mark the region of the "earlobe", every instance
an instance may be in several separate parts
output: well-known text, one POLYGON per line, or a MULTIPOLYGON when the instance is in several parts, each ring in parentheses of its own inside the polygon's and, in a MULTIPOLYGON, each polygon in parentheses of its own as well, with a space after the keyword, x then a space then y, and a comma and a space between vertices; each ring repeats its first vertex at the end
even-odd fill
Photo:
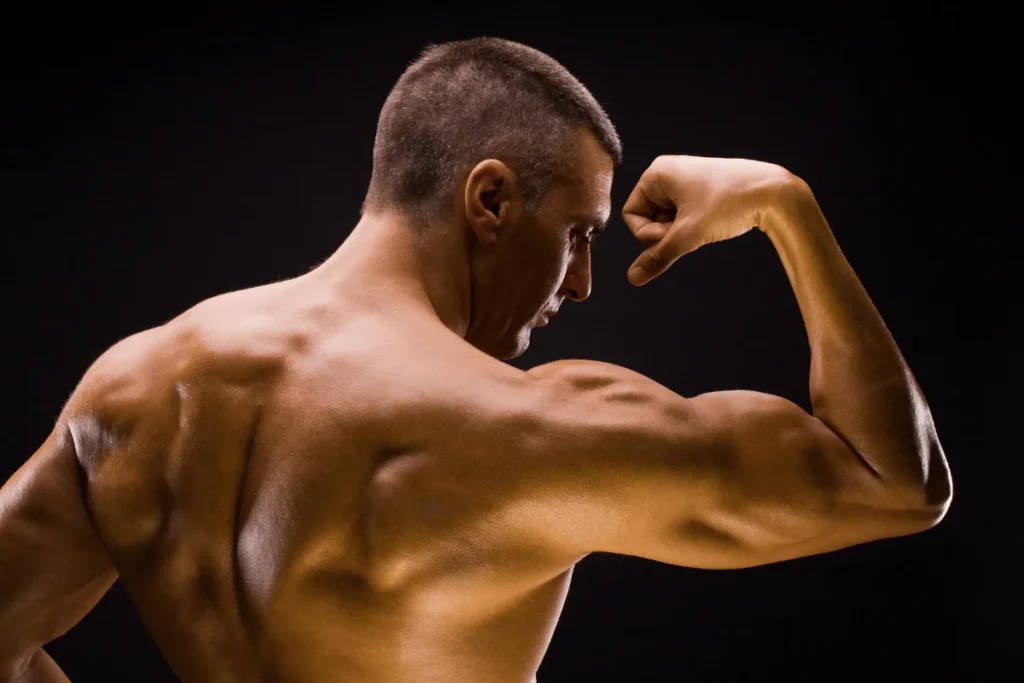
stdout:
POLYGON ((497 239, 500 226, 495 225, 493 229, 488 230, 478 231, 478 236, 481 242, 485 244, 493 244, 497 239))

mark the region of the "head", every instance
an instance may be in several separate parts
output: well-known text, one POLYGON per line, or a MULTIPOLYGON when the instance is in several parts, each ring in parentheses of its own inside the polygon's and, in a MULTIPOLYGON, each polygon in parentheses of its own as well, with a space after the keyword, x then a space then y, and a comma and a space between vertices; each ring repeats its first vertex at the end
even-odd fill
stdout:
POLYGON ((529 334, 566 300, 584 301, 591 291, 590 242, 608 220, 613 167, 622 161, 621 143, 608 117, 589 91, 558 62, 531 47, 498 38, 478 38, 429 46, 398 80, 382 109, 375 138, 372 179, 363 207, 363 214, 401 214, 413 230, 439 233, 463 246, 470 305, 466 340, 493 356, 506 359, 521 355, 529 345, 529 334))

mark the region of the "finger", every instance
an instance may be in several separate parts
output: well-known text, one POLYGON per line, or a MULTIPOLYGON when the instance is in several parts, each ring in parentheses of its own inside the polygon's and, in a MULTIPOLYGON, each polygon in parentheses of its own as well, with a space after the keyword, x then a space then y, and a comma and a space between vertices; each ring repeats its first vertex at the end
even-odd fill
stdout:
POLYGON ((663 273, 677 260, 682 256, 694 251, 702 246, 701 232, 695 225, 677 224, 667 236, 641 253, 630 267, 627 273, 627 278, 631 284, 638 286, 645 284, 663 273))
POLYGON ((663 223, 657 222, 650 222, 645 225, 635 232, 635 238, 647 247, 655 244, 661 240, 668 232, 669 226, 663 223))
POLYGON ((664 209, 658 209, 651 222, 646 223, 633 232, 638 241, 646 246, 650 246, 661 240, 665 235, 674 221, 676 212, 664 209))
POLYGON ((643 217, 632 214, 624 214, 624 219, 633 234, 640 242, 648 245, 661 239, 675 220, 677 215, 674 209, 666 209, 656 208, 652 218, 643 217))

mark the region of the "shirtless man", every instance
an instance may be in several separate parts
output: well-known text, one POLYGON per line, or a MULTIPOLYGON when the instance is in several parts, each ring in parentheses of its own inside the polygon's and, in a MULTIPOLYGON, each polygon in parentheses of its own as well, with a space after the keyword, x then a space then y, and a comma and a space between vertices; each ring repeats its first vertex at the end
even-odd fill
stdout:
POLYGON ((566 596, 575 562, 595 551, 634 555, 680 566, 725 569, 759 565, 925 530, 941 520, 951 500, 951 478, 924 398, 879 315, 844 258, 807 185, 779 166, 749 160, 662 156, 649 165, 621 211, 626 224, 645 249, 626 277, 640 286, 701 245, 760 228, 774 243, 798 299, 812 351, 810 382, 813 416, 779 396, 724 390, 687 399, 627 368, 590 360, 561 360, 523 372, 502 361, 524 353, 532 328, 546 324, 565 299, 584 301, 591 291, 590 240, 609 218, 612 171, 622 154, 614 129, 588 91, 551 58, 524 46, 493 38, 431 46, 402 76, 382 110, 375 146, 373 175, 360 222, 331 258, 301 277, 211 298, 159 327, 115 343, 85 374, 46 441, 0 490, 0 680, 67 680, 42 647, 74 626, 120 576, 154 639, 181 681, 199 682, 526 683, 534 679, 566 596))

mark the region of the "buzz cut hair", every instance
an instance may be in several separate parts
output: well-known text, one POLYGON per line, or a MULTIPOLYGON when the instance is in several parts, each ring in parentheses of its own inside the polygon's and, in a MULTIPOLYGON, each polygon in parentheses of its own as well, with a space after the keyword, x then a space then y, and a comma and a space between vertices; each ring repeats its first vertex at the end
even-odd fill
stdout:
POLYGON ((513 41, 490 36, 428 45, 403 73, 390 92, 380 112, 374 144, 372 175, 361 213, 392 211, 426 222, 444 218, 450 210, 456 179, 486 158, 503 161, 516 174, 527 210, 536 211, 556 180, 571 178, 577 155, 579 128, 589 128, 617 166, 622 163, 621 142, 612 122, 588 89, 557 61, 541 51, 513 41))

